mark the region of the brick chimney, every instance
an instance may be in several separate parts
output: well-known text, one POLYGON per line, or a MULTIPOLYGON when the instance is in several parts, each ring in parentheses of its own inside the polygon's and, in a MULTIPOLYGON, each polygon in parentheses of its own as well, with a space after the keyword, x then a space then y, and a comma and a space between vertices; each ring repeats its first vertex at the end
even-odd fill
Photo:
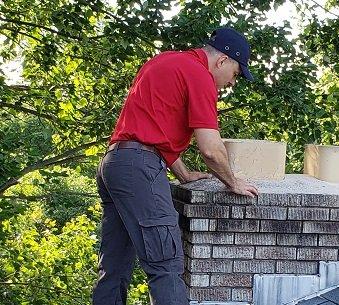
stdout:
POLYGON ((339 236, 339 184, 325 182, 307 175, 286 175, 283 181, 254 181, 261 193, 255 199, 230 193, 224 185, 216 179, 206 179, 182 185, 172 183, 172 193, 175 206, 180 215, 180 222, 183 236, 185 256, 185 271, 184 278, 192 304, 199 302, 203 304, 235 304, 282 305, 316 292, 339 284, 339 266, 338 262, 339 236))

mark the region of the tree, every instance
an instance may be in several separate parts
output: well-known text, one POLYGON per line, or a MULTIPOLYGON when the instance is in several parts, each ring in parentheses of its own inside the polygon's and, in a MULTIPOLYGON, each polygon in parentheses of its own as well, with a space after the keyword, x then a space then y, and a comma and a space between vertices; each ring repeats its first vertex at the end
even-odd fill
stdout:
MULTIPOLYGON (((77 272, 84 276, 85 295, 80 301, 86 305, 93 275, 86 272, 92 267, 96 244, 92 236, 97 234, 93 227, 99 220, 88 213, 88 208, 93 210, 96 205, 94 178, 95 170, 135 74, 143 63, 152 56, 164 50, 200 47, 211 31, 222 25, 229 25, 246 34, 252 47, 251 69, 256 79, 252 84, 241 79, 234 90, 222 92, 218 103, 220 131, 223 137, 252 138, 289 142, 287 171, 299 172, 302 167, 303 144, 310 143, 338 144, 338 39, 337 35, 338 19, 321 21, 315 18, 307 19, 314 6, 308 2, 295 1, 307 22, 303 34, 292 40, 287 39, 291 27, 287 20, 282 28, 262 24, 269 9, 283 4, 285 0, 271 1, 223 1, 219 0, 161 1, 154 0, 126 1, 118 0, 114 6, 99 0, 7 0, 0 3, 0 33, 4 39, 0 52, 4 61, 20 56, 24 62, 23 72, 24 84, 8 85, 4 74, 0 77, 0 216, 2 220, 1 248, 8 248, 4 256, 0 257, 2 285, 2 291, 10 304, 24 304, 26 296, 27 302, 69 304, 72 296, 79 296, 79 286, 61 279, 58 275, 67 273, 66 267, 76 268, 77 259, 66 261, 59 257, 65 249, 62 244, 63 238, 68 238, 71 244, 80 243, 87 251, 74 252, 84 263, 77 272), (55 279, 46 287, 52 291, 49 301, 44 298, 39 287, 32 288, 28 295, 19 298, 20 283, 37 283, 41 278, 37 277, 32 266, 41 260, 45 266, 44 273, 55 279), (9 228, 14 228, 27 237, 27 241, 33 247, 39 241, 46 249, 56 247, 50 254, 52 262, 44 261, 38 254, 34 256, 29 245, 23 264, 21 259, 22 245, 12 240, 15 234, 9 228), (85 225, 80 242, 72 238, 73 231, 85 225), (178 15, 168 19, 165 15, 174 5, 180 8, 178 15), (74 285, 75 289, 66 294, 62 293, 60 286, 74 285), (316 73, 320 67, 327 69, 321 79, 317 80, 316 73), (5 266, 9 257, 14 266, 5 266), (29 270, 20 270, 20 263, 29 270), (46 223, 56 223, 49 228, 46 223)), ((202 169, 204 166, 193 143, 184 157, 190 168, 202 169)), ((137 298, 146 288, 134 281, 131 298, 137 298)), ((339 6, 337 1, 329 1, 326 10, 339 6)), ((138 272, 135 277, 140 281, 142 277, 138 272)))
MULTIPOLYGON (((229 3, 217 0, 208 2, 200 1, 179 2, 169 1, 118 1, 116 7, 110 7, 99 1, 80 1, 72 2, 55 0, 51 1, 7 1, 0 6, 1 33, 7 37, 1 54, 5 58, 12 58, 19 47, 24 58, 24 76, 27 86, 8 86, 2 79, 1 88, 2 117, 10 122, 15 118, 21 120, 23 116, 29 120, 39 119, 45 137, 49 136, 49 152, 35 148, 41 153, 32 158, 16 158, 16 166, 7 158, 14 150, 28 146, 32 151, 31 143, 24 143, 26 138, 1 148, 4 167, 0 189, 1 193, 18 182, 23 175, 31 171, 55 164, 61 164, 93 156, 102 151, 116 119, 127 91, 139 66, 157 52, 167 49, 183 49, 193 46, 199 46, 212 30, 222 24, 228 24, 246 33, 253 47, 252 68, 257 81, 250 85, 241 81, 233 94, 224 95, 221 99, 220 119, 222 135, 229 136, 250 137, 297 141, 297 148, 307 142, 314 140, 309 122, 305 122, 306 113, 314 108, 311 84, 315 82, 314 74, 316 67, 309 62, 309 58, 294 46, 299 42, 287 40, 289 24, 282 28, 261 25, 260 21, 271 6, 271 1, 237 1, 229 3), (170 20, 165 20, 162 14, 174 4, 182 6, 179 14, 170 20)), ((276 1, 273 5, 279 5, 284 1, 276 1)))

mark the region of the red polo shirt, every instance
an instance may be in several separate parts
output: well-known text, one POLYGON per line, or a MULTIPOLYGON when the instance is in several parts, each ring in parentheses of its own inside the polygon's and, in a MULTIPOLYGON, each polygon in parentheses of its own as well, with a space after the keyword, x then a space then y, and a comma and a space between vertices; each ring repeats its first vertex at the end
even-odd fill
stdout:
POLYGON ((154 145, 160 152, 169 167, 188 146, 195 128, 201 128, 218 129, 216 101, 217 103, 217 90, 213 76, 208 70, 208 63, 206 54, 201 48, 183 52, 169 51, 159 54, 144 64, 138 73, 130 90, 110 141, 110 145, 116 141, 135 140, 148 145, 154 145))

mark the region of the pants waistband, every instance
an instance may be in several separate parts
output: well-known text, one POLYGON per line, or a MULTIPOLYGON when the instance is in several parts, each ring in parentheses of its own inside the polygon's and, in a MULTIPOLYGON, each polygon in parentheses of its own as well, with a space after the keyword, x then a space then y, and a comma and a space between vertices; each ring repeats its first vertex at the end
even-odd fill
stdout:
POLYGON ((114 143, 109 146, 107 151, 109 151, 113 150, 116 146, 117 145, 118 146, 117 149, 139 149, 147 151, 154 153, 162 159, 161 153, 160 153, 158 149, 153 146, 143 144, 139 142, 135 141, 120 141, 115 143, 114 143))

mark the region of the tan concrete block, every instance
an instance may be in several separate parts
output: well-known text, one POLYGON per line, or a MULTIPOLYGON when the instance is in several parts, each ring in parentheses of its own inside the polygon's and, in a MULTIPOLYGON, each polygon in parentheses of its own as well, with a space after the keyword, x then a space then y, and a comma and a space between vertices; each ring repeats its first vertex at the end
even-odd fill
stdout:
POLYGON ((304 167, 304 173, 315 177, 321 180, 334 183, 339 183, 339 146, 319 145, 310 144, 305 146, 304 167))
POLYGON ((263 140, 233 139, 223 139, 226 148, 228 153, 230 166, 232 169, 236 177, 246 179, 250 178, 255 179, 276 180, 280 180, 284 179, 285 173, 286 151, 286 143, 282 142, 275 142, 263 140))

